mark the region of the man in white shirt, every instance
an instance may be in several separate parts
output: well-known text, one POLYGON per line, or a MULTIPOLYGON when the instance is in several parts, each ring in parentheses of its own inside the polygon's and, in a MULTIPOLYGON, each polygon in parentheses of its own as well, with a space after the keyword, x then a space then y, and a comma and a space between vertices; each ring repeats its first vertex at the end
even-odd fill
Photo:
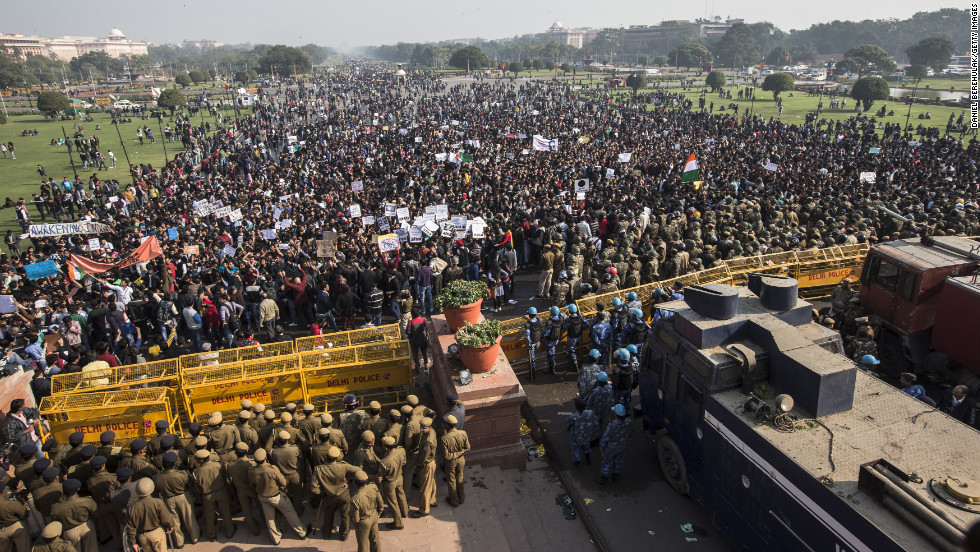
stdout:
POLYGON ((128 305, 132 299, 134 290, 130 287, 128 278, 125 278, 120 281, 120 285, 112 284, 105 280, 101 279, 97 280, 116 293, 117 301, 123 304, 124 307, 128 305))

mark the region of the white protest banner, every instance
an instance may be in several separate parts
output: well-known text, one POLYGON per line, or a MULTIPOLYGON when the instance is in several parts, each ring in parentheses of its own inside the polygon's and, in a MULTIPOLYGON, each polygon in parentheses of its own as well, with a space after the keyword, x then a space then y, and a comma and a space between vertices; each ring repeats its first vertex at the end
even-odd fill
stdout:
POLYGON ((219 200, 214 200, 211 204, 212 211, 217 210, 223 207, 224 206, 223 202, 219 200))
POLYGON ((289 248, 289 244, 285 243, 280 243, 279 242, 278 247, 280 250, 288 250, 289 248))
POLYGON ((414 142, 417 143, 422 143, 423 139, 422 137, 418 137, 418 136, 414 138, 414 142))
POLYGON ((276 239, 277 234, 275 229, 261 229, 260 232, 262 238, 267 240, 271 240, 276 239))
POLYGON ((88 241, 88 245, 89 251, 96 251, 101 249, 101 244, 99 238, 90 238, 88 241))
POLYGON ((385 232, 390 229, 390 224, 387 217, 381 217, 378 222, 379 231, 385 232))
POLYGON ((39 299, 34 302, 34 307, 37 308, 43 308, 47 306, 47 300, 43 299, 39 299))
POLYGON ((225 206, 215 210, 214 214, 218 217, 222 218, 230 216, 232 210, 230 206, 225 206))
POLYGON ((484 238, 484 233, 485 225, 474 221, 471 227, 472 233, 473 238, 484 238))
POLYGON ((48 224, 30 225, 28 233, 30 237, 40 237, 57 236, 75 234, 95 234, 111 232, 112 228, 108 225, 94 222, 78 222, 76 223, 48 224))
POLYGON ((421 243, 423 239, 423 234, 421 226, 412 226, 409 231, 409 243, 421 243))
POLYGON ((611 168, 607 168, 606 171, 605 175, 607 179, 612 178, 615 174, 615 169, 611 168))
POLYGON ((859 178, 861 183, 876 183, 876 172, 860 172, 859 178))
POLYGON ((771 171, 778 171, 778 165, 772 162, 769 162, 765 164, 763 168, 766 170, 771 171))
POLYGON ((384 208, 384 216, 388 217, 392 217, 396 216, 396 210, 397 206, 393 203, 385 203, 384 208))
POLYGON ((222 250, 225 255, 230 257, 234 257, 236 253, 236 249, 235 248, 228 245, 225 245, 222 250))
POLYGON ((362 218, 362 223, 366 226, 375 224, 376 221, 374 216, 370 215, 364 215, 362 218))
POLYGON ((423 214, 422 219, 425 221, 434 221, 436 216, 435 213, 427 213, 423 214))
POLYGON ((384 235, 378 236, 378 243, 379 247, 382 252, 395 251, 399 250, 399 240, 396 234, 386 234, 384 235))
POLYGON ((424 208, 424 213, 427 214, 432 214, 434 215, 436 211, 436 206, 434 205, 429 205, 424 208))
POLYGON ((408 238, 408 230, 404 228, 398 228, 393 231, 398 238, 401 243, 407 242, 408 238))
POLYGON ((443 221, 449 219, 449 215, 448 206, 444 204, 436 205, 435 216, 436 221, 443 221))
POLYGON ((440 223, 441 233, 441 237, 452 238, 455 231, 455 225, 450 221, 444 221, 440 223))
POLYGON ((352 218, 357 218, 361 217, 361 209, 359 204, 351 204, 349 208, 350 216, 352 218))
POLYGON ((626 153, 622 153, 618 154, 618 161, 622 163, 626 163, 630 161, 632 156, 632 152, 628 152, 626 153))
POLYGON ((354 191, 363 191, 363 182, 360 180, 356 180, 351 183, 351 190, 354 191))
POLYGON ((229 220, 232 222, 237 222, 243 220, 243 214, 240 208, 232 211, 229 215, 229 220))
POLYGON ((467 226, 467 220, 465 216, 452 216, 452 222, 456 230, 465 230, 467 226))
POLYGON ((12 295, 0 295, 0 314, 9 314, 18 312, 19 310, 15 303, 12 295))
POLYGON ((590 190, 590 179, 578 179, 573 182, 573 188, 576 193, 581 192, 586 192, 590 190))
POLYGON ((575 196, 576 200, 584 200, 586 196, 585 192, 576 192, 575 196))
POLYGON ((281 216, 283 210, 279 208, 275 208, 273 214, 274 221, 275 220, 279 220, 281 216))
POLYGON ((184 255, 200 255, 200 245, 188 245, 183 248, 184 255))
POLYGON ((439 230, 439 225, 435 222, 429 219, 423 226, 423 231, 426 236, 432 236, 435 232, 439 230))
POLYGON ((409 208, 405 207, 401 207, 396 209, 396 213, 398 221, 405 221, 410 219, 410 215, 409 208))
POLYGON ((569 204, 565 204, 564 207, 568 214, 572 214, 573 212, 572 206, 569 204))

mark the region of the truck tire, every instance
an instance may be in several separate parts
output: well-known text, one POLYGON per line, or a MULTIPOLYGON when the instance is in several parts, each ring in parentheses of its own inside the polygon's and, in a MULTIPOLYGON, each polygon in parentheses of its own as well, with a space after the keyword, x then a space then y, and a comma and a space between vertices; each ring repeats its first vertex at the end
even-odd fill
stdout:
POLYGON ((657 439, 657 453, 660 466, 666 481, 676 492, 682 495, 688 495, 688 485, 686 469, 686 465, 682 453, 673 438, 668 435, 666 431, 661 431, 657 439))
POLYGON ((902 372, 910 372, 912 367, 911 361, 905 357, 900 338, 897 334, 889 330, 883 329, 879 345, 879 353, 881 364, 877 367, 877 371, 881 374, 897 378, 902 372))

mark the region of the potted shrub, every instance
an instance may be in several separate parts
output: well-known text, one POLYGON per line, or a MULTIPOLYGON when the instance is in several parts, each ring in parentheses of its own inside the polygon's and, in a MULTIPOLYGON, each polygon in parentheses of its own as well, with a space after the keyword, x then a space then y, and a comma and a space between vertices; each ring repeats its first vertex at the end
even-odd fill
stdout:
POLYGON ((456 280, 444 286, 441 292, 435 299, 435 305, 443 309, 444 314, 452 332, 456 332, 468 323, 475 324, 479 321, 480 309, 483 300, 489 298, 489 291, 485 283, 478 281, 470 281, 456 280))
POLYGON ((489 371, 495 362, 500 349, 500 343, 503 333, 500 322, 495 320, 486 320, 475 325, 468 323, 454 334, 459 350, 459 357, 464 366, 473 373, 483 373, 489 371))

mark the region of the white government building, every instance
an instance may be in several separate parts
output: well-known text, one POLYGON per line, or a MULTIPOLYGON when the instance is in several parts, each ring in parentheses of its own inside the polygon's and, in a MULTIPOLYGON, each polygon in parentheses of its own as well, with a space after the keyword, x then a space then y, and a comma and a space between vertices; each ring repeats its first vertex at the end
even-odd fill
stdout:
POLYGON ((65 36, 54 38, 44 38, 19 34, 0 34, 0 50, 10 55, 17 55, 21 60, 30 55, 41 55, 67 61, 84 54, 95 51, 104 51, 110 56, 114 58, 125 56, 146 55, 148 43, 129 40, 124 33, 117 28, 113 28, 106 37, 65 36))

